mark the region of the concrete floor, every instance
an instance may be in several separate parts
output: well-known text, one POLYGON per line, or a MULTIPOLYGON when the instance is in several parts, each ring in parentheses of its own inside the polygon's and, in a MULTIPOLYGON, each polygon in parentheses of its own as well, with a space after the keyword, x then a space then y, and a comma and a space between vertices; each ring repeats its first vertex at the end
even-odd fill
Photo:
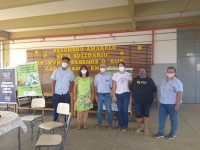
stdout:
MULTIPOLYGON (((150 135, 145 135, 142 133, 135 133, 133 130, 135 126, 134 118, 130 116, 129 127, 128 131, 124 133, 124 132, 117 131, 116 124, 112 130, 107 130, 106 125, 106 121, 104 120, 104 127, 101 129, 95 129, 96 121, 96 114, 89 114, 88 125, 88 129, 83 129, 79 131, 75 130, 76 118, 73 118, 70 132, 67 143, 65 145, 65 149, 70 150, 200 150, 200 105, 188 105, 184 104, 182 108, 180 115, 178 132, 176 138, 172 140, 168 140, 164 138, 159 139, 155 139, 150 136, 157 132, 158 121, 158 109, 155 104, 152 109, 151 114, 149 126, 150 135)), ((0 137, 0 150, 17 150, 17 130, 15 129, 1 136, 0 137)), ((30 139, 30 135, 31 131, 29 126, 28 131, 25 135, 21 130, 21 144, 22 150, 33 150, 36 142, 36 135, 38 127, 39 122, 35 124, 34 132, 34 139, 32 142, 30 139)), ((47 112, 45 117, 45 121, 51 120, 51 112, 47 112)), ((168 118, 166 129, 166 135, 170 129, 170 123, 168 118)), ((56 132, 62 134, 61 130, 57 130, 56 132)), ((55 149, 54 147, 49 149, 55 149)))

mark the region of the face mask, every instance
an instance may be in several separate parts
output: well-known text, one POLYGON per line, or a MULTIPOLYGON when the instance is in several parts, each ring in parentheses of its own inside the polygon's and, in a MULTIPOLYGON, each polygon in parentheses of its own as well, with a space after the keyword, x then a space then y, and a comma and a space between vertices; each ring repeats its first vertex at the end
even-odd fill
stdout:
POLYGON ((104 68, 100 68, 100 70, 103 74, 104 73, 106 69, 104 68))
POLYGON ((143 77, 147 74, 144 72, 139 72, 138 75, 141 77, 143 77))
POLYGON ((167 73, 167 77, 169 78, 173 78, 174 77, 174 73, 167 73))
POLYGON ((69 65, 67 63, 63 62, 62 65, 63 68, 65 68, 69 65))
POLYGON ((125 70, 125 67, 119 67, 119 71, 121 72, 125 70))
POLYGON ((82 75, 83 74, 86 74, 87 70, 81 70, 82 75))

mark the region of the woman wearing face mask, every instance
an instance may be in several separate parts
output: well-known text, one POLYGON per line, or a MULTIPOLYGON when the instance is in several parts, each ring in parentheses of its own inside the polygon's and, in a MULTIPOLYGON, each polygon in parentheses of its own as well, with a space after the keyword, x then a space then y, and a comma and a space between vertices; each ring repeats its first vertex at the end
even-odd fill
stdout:
POLYGON ((130 86, 131 92, 132 92, 135 109, 136 120, 137 122, 137 126, 135 130, 136 133, 138 133, 143 130, 142 129, 141 125, 144 120, 144 132, 145 134, 149 134, 148 127, 148 123, 150 110, 153 100, 157 99, 156 98, 156 95, 157 89, 154 82, 151 78, 146 76, 146 72, 144 68, 140 68, 138 74, 138 76, 134 78, 133 79, 130 86))
POLYGON ((130 93, 129 86, 132 79, 132 78, 130 74, 131 73, 125 72, 125 64, 124 62, 120 62, 118 65, 119 69, 119 72, 113 74, 112 81, 113 79, 113 100, 116 101, 117 99, 118 115, 118 130, 126 131, 126 130, 128 127, 128 107, 130 99, 130 93))
POLYGON ((160 87, 160 97, 159 116, 159 126, 158 133, 153 136, 155 138, 165 137, 164 136, 165 123, 168 115, 170 116, 171 124, 171 129, 169 134, 165 136, 168 139, 173 139, 175 136, 177 131, 178 125, 178 117, 180 106, 181 102, 182 104, 183 86, 181 82, 176 76, 176 69, 172 66, 167 68, 167 75, 166 79, 163 80, 160 87))
POLYGON ((87 128, 86 123, 88 115, 88 110, 89 110, 94 107, 93 106, 94 94, 93 79, 89 74, 87 67, 84 65, 80 67, 79 76, 77 76, 74 80, 74 94, 75 106, 75 110, 77 110, 77 122, 78 124, 76 129, 79 130, 82 126, 85 130, 87 128))

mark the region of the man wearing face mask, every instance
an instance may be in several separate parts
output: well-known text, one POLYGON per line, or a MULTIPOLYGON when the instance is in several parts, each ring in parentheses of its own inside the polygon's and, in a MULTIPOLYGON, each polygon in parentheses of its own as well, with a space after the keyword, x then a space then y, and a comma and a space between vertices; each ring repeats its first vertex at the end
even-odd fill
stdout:
POLYGON ((165 136, 167 139, 171 139, 175 138, 178 127, 178 117, 181 103, 182 103, 183 90, 183 86, 181 81, 176 77, 176 71, 175 67, 171 66, 167 68, 166 78, 163 80, 160 86, 160 96, 159 115, 159 126, 158 133, 153 136, 155 138, 157 138, 164 137, 165 124, 168 114, 170 117, 171 125, 171 129, 168 135, 165 136))
POLYGON ((62 66, 56 69, 53 73, 51 77, 52 81, 52 89, 53 99, 54 113, 53 120, 56 121, 58 120, 58 116, 57 109, 58 103, 62 102, 65 103, 69 103, 70 105, 70 93, 72 92, 73 88, 74 73, 70 70, 68 69, 68 65, 70 61, 70 58, 66 57, 63 57, 62 60, 62 66))
POLYGON ((144 68, 140 68, 138 74, 138 76, 134 78, 133 79, 131 83, 130 87, 132 94, 135 108, 135 112, 137 124, 137 126, 135 130, 136 133, 138 133, 143 130, 141 125, 144 119, 144 132, 145 134, 149 134, 148 127, 148 123, 150 110, 153 100, 157 99, 156 98, 157 93, 157 89, 154 82, 151 78, 146 76, 146 72, 144 68))
POLYGON ((98 119, 98 126, 97 124, 96 128, 101 128, 102 126, 102 112, 103 104, 105 105, 108 117, 108 129, 111 129, 112 127, 112 114, 111 103, 112 101, 111 96, 112 80, 112 76, 108 73, 104 72, 106 71, 106 64, 100 64, 100 73, 96 75, 94 79, 95 93, 95 98, 98 105, 98 111, 97 115, 98 119))

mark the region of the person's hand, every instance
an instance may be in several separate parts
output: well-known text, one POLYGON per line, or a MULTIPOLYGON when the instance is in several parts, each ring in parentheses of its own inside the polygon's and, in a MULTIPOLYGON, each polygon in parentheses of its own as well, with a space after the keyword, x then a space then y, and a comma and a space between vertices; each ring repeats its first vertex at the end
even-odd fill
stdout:
POLYGON ((94 96, 91 96, 90 100, 93 101, 94 101, 94 96))
POLYGON ((98 104, 98 96, 95 96, 95 99, 98 104))
POLYGON ((153 100, 154 104, 157 100, 155 97, 153 100))
POLYGON ((73 100, 76 101, 77 99, 78 98, 74 97, 73 100))
POLYGON ((175 105, 175 112, 178 112, 179 110, 179 105, 175 105))
POLYGON ((115 93, 112 98, 112 101, 115 103, 117 100, 115 93))

